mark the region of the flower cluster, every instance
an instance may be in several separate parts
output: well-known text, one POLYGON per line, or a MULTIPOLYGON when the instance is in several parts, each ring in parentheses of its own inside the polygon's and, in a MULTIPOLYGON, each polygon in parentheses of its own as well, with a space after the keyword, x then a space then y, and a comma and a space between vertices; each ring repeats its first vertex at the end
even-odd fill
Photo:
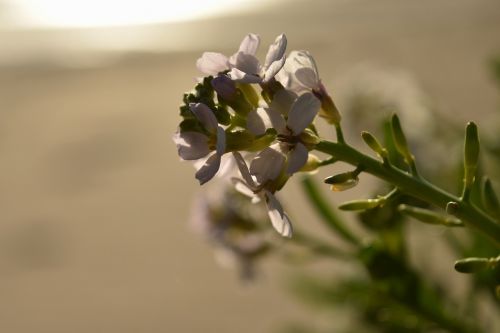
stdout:
POLYGON ((314 59, 307 51, 293 51, 286 57, 286 37, 282 33, 270 46, 262 64, 256 56, 260 41, 259 35, 248 34, 241 43, 237 52, 229 57, 219 53, 205 52, 196 63, 198 69, 205 75, 190 93, 185 93, 180 114, 183 119, 173 138, 181 159, 195 161, 196 177, 202 185, 218 174, 228 174, 222 171, 230 163, 236 164, 239 176, 230 178, 237 190, 251 198, 253 202, 265 201, 272 225, 283 237, 292 237, 292 227, 290 220, 275 195, 296 172, 314 169, 318 159, 309 153, 319 141, 313 122, 317 114, 336 126, 340 121, 339 114, 320 79, 314 59))

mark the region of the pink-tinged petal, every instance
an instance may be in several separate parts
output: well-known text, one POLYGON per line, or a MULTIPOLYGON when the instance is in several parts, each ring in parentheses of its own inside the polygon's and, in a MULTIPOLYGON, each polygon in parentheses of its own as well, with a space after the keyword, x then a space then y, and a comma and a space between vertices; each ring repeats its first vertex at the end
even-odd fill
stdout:
POLYGON ((222 155, 224 154, 226 146, 226 134, 223 128, 219 126, 217 128, 217 133, 216 152, 217 154, 222 155))
POLYGON ((247 74, 251 74, 255 75, 260 73, 261 67, 259 61, 255 56, 248 54, 240 52, 235 55, 235 60, 234 67, 247 74))
POLYGON ((263 82, 267 82, 275 77, 275 76, 282 68, 285 62, 285 57, 282 58, 273 62, 265 71, 265 72, 263 76, 263 82))
POLYGON ((318 112, 321 106, 321 102, 311 93, 304 93, 295 101, 288 115, 287 123, 287 127, 291 130, 294 135, 298 135, 311 123, 318 112))
POLYGON ((291 238, 293 232, 292 229, 292 225, 286 213, 284 213, 282 206, 275 196, 271 193, 269 191, 265 191, 266 202, 267 204, 268 212, 272 225, 277 232, 284 237, 291 238))
POLYGON ((277 111, 283 115, 287 116, 294 102, 298 98, 297 94, 292 91, 284 89, 282 89, 276 92, 270 105, 270 108, 277 111))
POLYGON ((221 156, 215 153, 208 158, 200 169, 196 172, 195 176, 199 181, 201 186, 207 182, 213 178, 217 172, 220 166, 221 158, 221 156))
POLYGON ((260 37, 255 34, 251 33, 247 35, 246 35, 242 41, 239 47, 239 52, 240 52, 251 55, 255 55, 260 43, 260 37))
POLYGON ((251 162, 249 170, 251 174, 255 176, 259 184, 262 184, 269 180, 273 180, 277 178, 280 174, 284 166, 285 158, 283 154, 272 148, 268 147, 259 153, 251 162))
POLYGON ((263 108, 258 108, 248 113, 247 118, 246 128, 253 134, 257 136, 262 135, 265 133, 267 129, 272 127, 272 124, 268 114, 263 108))
POLYGON ((229 66, 228 58, 222 54, 213 52, 204 52, 201 57, 197 60, 196 65, 199 71, 208 75, 216 75, 220 72, 227 70, 229 66))
POLYGON ((213 112, 209 107, 202 103, 190 103, 190 109, 196 117, 201 123, 205 129, 212 133, 216 133, 218 125, 218 122, 213 112))
POLYGON ((289 152, 288 156, 288 160, 287 173, 291 175, 291 174, 295 173, 301 169, 307 162, 308 156, 308 151, 306 147, 301 143, 300 142, 295 145, 295 147, 289 152))
POLYGON ((251 175, 248 167, 244 159, 240 153, 238 152, 233 152, 233 155, 237 164, 238 170, 239 168, 240 173, 244 180, 250 188, 255 189, 256 185, 251 175))
POLYGON ((319 79, 316 73, 310 68, 299 68, 299 69, 295 71, 295 76, 297 80, 301 85, 310 89, 317 89, 319 85, 319 79))
POLYGON ((274 62, 277 60, 284 58, 285 53, 287 44, 287 40, 285 35, 281 33, 275 40, 273 44, 271 44, 268 50, 265 61, 264 67, 267 68, 274 62))
POLYGON ((178 154, 182 159, 187 160, 196 160, 202 158, 207 155, 210 151, 208 145, 208 138, 206 135, 196 132, 184 132, 180 133, 178 132, 173 135, 173 140, 177 147, 178 154))
POLYGON ((248 74, 236 68, 233 68, 228 74, 228 75, 233 81, 243 83, 258 83, 262 82, 262 80, 258 75, 248 74))

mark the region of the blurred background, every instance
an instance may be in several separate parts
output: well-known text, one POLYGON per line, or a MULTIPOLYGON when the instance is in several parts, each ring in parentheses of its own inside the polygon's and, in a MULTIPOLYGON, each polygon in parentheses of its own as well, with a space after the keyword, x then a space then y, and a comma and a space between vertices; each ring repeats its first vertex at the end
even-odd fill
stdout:
MULTIPOLYGON (((387 85, 386 93, 402 96, 417 104, 423 99, 428 107, 460 124, 473 119, 485 133, 494 129, 490 115, 499 105, 498 95, 486 63, 500 52, 500 2, 493 0, 433 0, 411 1, 389 0, 256 0, 112 1, 0 0, 0 152, 2 157, 0 179, 0 332, 271 332, 290 320, 320 321, 329 315, 301 305, 286 293, 285 276, 291 267, 272 260, 264 263, 256 283, 242 283, 235 272, 216 266, 210 246, 189 229, 190 203, 199 189, 190 163, 180 163, 171 137, 179 121, 178 108, 183 92, 190 90, 199 74, 194 63, 204 50, 233 54, 245 34, 252 32, 262 35, 261 55, 279 33, 287 33, 289 49, 307 49, 315 56, 321 75, 342 111, 353 91, 366 79, 371 88, 387 85), (426 95, 407 93, 416 87, 426 95)), ((304 199, 293 184, 282 197, 297 224, 322 230, 314 225, 315 216, 302 205, 304 199)), ((362 187, 332 199, 338 202, 364 194, 362 187)), ((405 115, 411 128, 422 119, 416 106, 413 114, 405 115)), ((367 120, 346 117, 353 128, 367 120)), ((440 235, 431 231, 431 239, 440 235)))

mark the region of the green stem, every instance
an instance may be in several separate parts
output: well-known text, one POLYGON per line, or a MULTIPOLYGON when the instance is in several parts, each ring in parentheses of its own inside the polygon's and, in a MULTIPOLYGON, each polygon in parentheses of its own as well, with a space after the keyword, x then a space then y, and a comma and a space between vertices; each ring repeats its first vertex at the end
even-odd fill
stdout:
POLYGON ((294 234, 292 240, 296 243, 303 246, 307 247, 308 249, 316 254, 328 257, 339 259, 348 260, 352 260, 355 256, 355 255, 344 251, 334 247, 325 242, 295 229, 294 234))
POLYGON ((330 205, 324 200, 322 195, 319 189, 311 178, 307 176, 302 179, 302 185, 307 195, 306 197, 310 200, 311 204, 315 207, 318 213, 325 221, 328 226, 349 242, 355 245, 360 245, 360 241, 344 224, 333 211, 330 205))
POLYGON ((346 144, 322 141, 316 145, 316 150, 328 154, 354 166, 363 166, 364 171, 388 182, 400 189, 403 192, 425 201, 428 203, 444 209, 449 202, 455 202, 457 207, 454 215, 463 221, 466 225, 475 229, 481 232, 500 245, 500 225, 492 218, 471 204, 467 202, 462 201, 457 197, 437 187, 420 177, 417 178, 403 171, 389 165, 385 165, 381 162, 366 155, 346 144))

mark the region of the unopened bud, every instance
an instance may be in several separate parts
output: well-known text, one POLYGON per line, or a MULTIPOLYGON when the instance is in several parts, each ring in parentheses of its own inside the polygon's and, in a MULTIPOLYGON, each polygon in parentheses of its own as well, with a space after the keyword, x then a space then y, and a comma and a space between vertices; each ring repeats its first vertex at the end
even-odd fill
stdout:
POLYGON ((305 172, 313 172, 317 170, 321 164, 321 160, 315 155, 310 153, 309 152, 308 157, 306 164, 300 169, 300 171, 305 172))
POLYGON ((319 143, 320 141, 319 137, 311 130, 308 128, 306 128, 300 135, 300 141, 307 146, 312 149, 315 145, 319 143))
POLYGON ((234 101, 237 97, 237 91, 236 86, 233 80, 231 80, 228 76, 224 75, 220 75, 211 80, 211 84, 213 88, 217 93, 219 97, 221 97, 227 102, 234 101))
POLYGON ((258 107, 259 105, 259 101, 260 99, 258 94, 254 88, 251 84, 248 84, 238 83, 237 86, 246 98, 254 107, 258 107))
POLYGON ((478 132, 476 124, 472 122, 469 122, 466 127, 466 131, 464 149, 464 186, 468 188, 473 184, 477 168, 478 163, 480 146, 478 132))
POLYGON ((425 209, 416 207, 409 206, 404 204, 400 204, 398 210, 404 215, 412 217, 422 222, 429 224, 450 226, 453 227, 459 227, 464 226, 463 222, 456 218, 452 216, 448 216, 437 213, 430 210, 425 209))
POLYGON ((385 198, 378 198, 378 199, 356 200, 351 201, 344 203, 339 206, 339 209, 349 211, 351 211, 366 210, 375 208, 381 205, 385 202, 385 198))
POLYGON ((331 185, 331 190, 337 192, 347 190, 354 187, 358 184, 359 180, 357 176, 357 173, 353 172, 348 172, 328 177, 324 181, 324 182, 331 185))
POLYGON ((364 141, 370 148, 382 158, 384 158, 384 159, 388 157, 388 153, 386 149, 382 147, 380 143, 371 133, 363 131, 361 134, 364 141))
POLYGON ((326 90, 326 89, 320 81, 319 85, 319 89, 312 90, 317 98, 321 101, 321 108, 318 115, 325 119, 328 123, 333 124, 339 124, 341 120, 341 117, 339 112, 331 97, 326 90))

